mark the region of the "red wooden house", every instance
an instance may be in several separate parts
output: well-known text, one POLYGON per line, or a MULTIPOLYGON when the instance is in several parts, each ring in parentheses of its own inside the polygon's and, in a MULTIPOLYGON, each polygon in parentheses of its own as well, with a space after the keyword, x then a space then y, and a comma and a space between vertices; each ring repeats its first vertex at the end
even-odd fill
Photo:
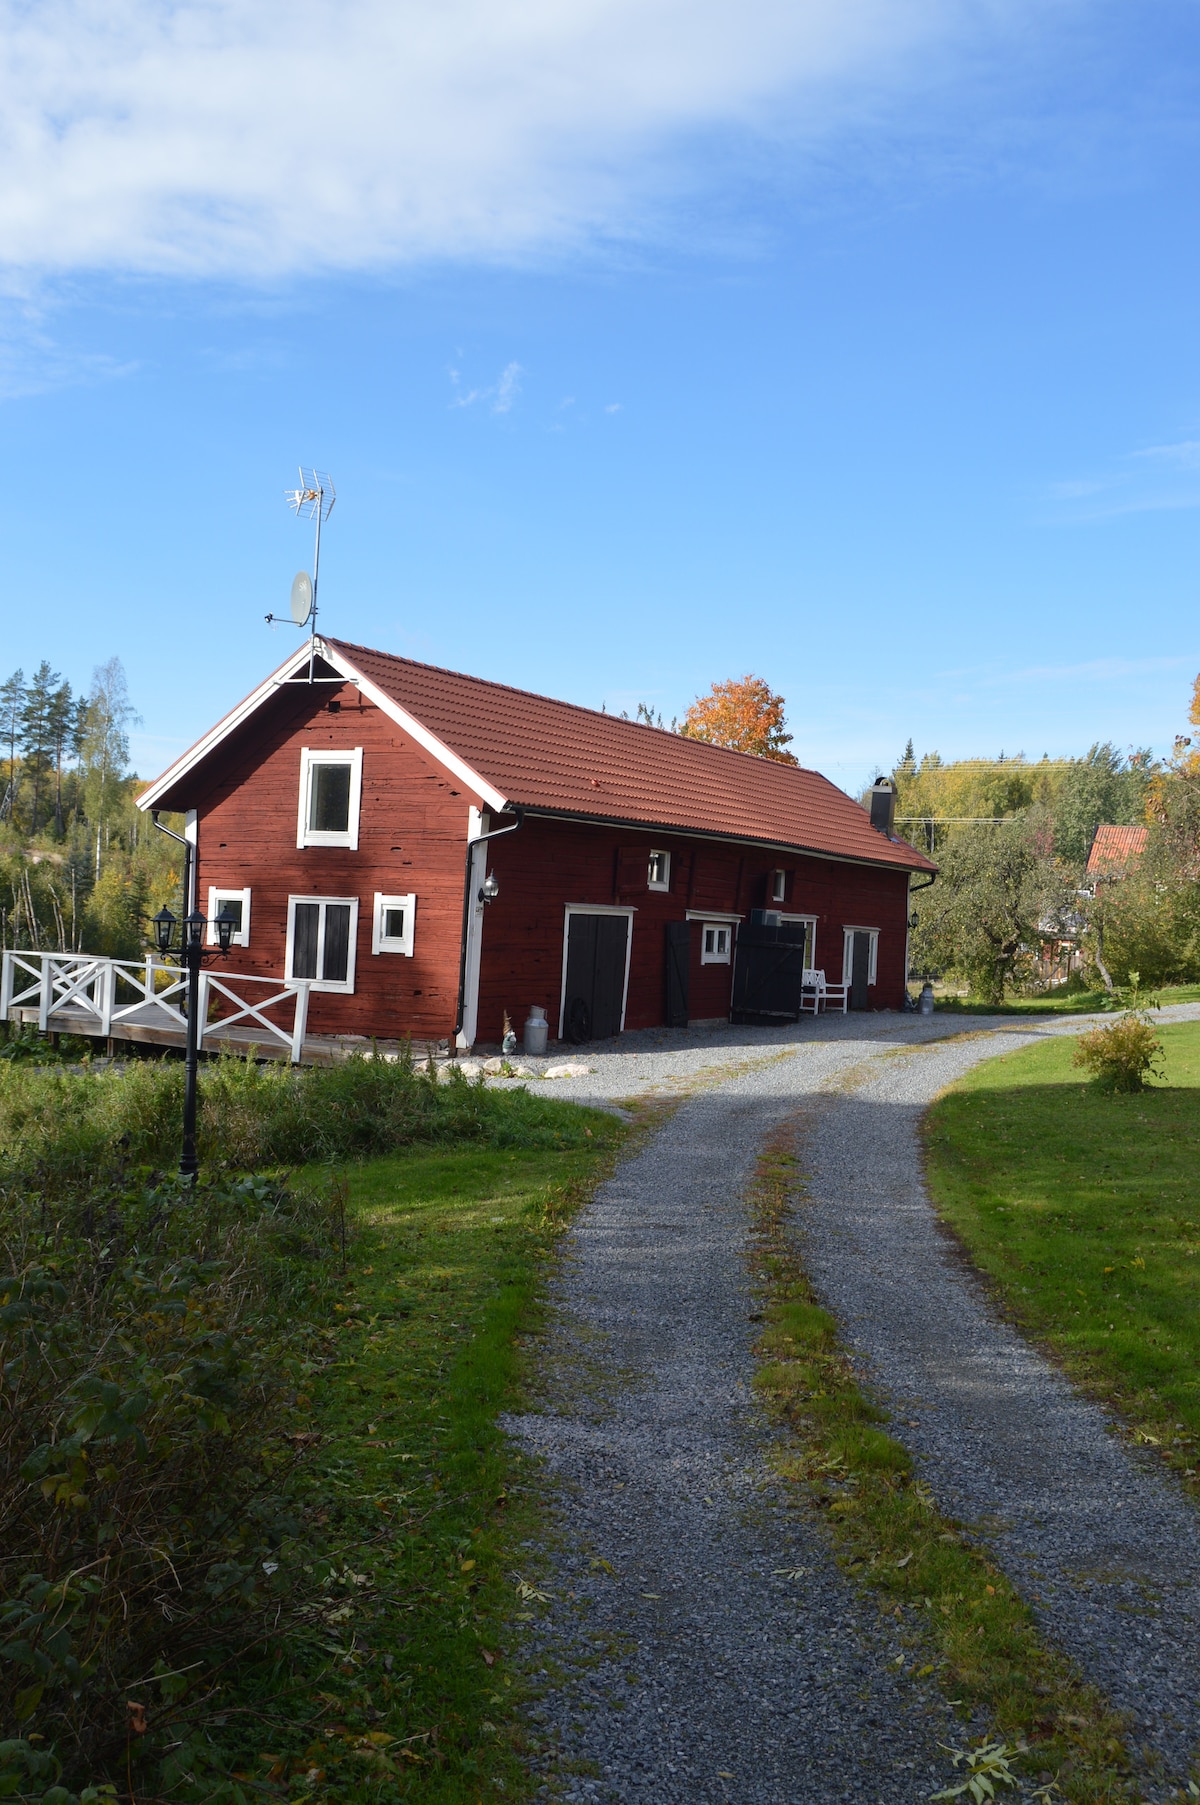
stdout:
MULTIPOLYGON (((317 639, 313 667, 307 643, 141 795, 141 808, 185 811, 194 848, 195 899, 210 919, 227 906, 240 918, 228 968, 271 978, 310 979, 309 1033, 472 1043, 499 1040, 505 1010, 519 1027, 533 1004, 545 1008, 552 1036, 582 1039, 665 1023, 729 1018, 740 958, 752 977, 750 941, 787 941, 782 959, 825 970, 830 983, 850 983, 853 1006, 898 1009, 904 996, 910 877, 936 869, 920 852, 891 834, 891 786, 877 785, 870 814, 816 772, 734 753, 652 727, 332 639, 317 639)), ((761 983, 749 1003, 775 1014, 761 983)))

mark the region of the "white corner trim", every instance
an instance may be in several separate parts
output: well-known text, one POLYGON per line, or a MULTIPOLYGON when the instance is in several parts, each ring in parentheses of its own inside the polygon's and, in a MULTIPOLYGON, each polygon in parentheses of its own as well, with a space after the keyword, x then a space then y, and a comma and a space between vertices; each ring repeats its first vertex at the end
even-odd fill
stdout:
POLYGON ((717 910, 688 909, 685 914, 685 919, 710 922, 718 924, 738 924, 745 918, 743 914, 724 912, 717 910))
MULTIPOLYGON (((319 635, 314 642, 316 653, 423 747, 433 758, 483 800, 495 812, 505 812, 508 800, 426 727, 359 672, 343 654, 336 652, 319 635)), ((150 810, 159 806, 161 796, 191 771, 302 668, 307 668, 311 652, 307 640, 300 648, 166 770, 136 799, 139 809, 150 810)))

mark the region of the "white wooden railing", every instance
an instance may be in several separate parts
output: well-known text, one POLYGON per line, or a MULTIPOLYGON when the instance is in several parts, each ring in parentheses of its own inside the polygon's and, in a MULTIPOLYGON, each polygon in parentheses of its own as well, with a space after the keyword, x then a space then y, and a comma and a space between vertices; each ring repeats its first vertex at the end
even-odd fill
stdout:
MULTIPOLYGON (((55 1017, 68 1010, 87 1024, 83 1029, 106 1037, 123 1023, 185 1031, 187 976, 178 966, 161 964, 151 954, 142 961, 122 961, 94 955, 15 950, 4 952, 0 966, 0 1020, 8 1021, 15 1010, 37 1007, 39 1029, 46 1033, 55 1017)), ((293 1063, 299 1063, 305 1039, 311 981, 278 980, 237 973, 201 972, 199 981, 198 1044, 220 1040, 232 1025, 245 1023, 269 1043, 287 1046, 293 1063), (257 987, 272 994, 247 997, 246 987, 257 987), (266 1014, 282 1005, 282 1021, 266 1014), (213 1007, 225 1011, 210 1021, 213 1007)))

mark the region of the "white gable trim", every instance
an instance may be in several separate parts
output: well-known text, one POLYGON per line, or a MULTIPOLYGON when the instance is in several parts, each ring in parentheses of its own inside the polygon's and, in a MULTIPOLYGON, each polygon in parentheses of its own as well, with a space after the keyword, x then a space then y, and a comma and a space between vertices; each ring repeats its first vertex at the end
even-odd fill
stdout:
MULTIPOLYGON (((411 736, 433 758, 479 796, 487 807, 499 813, 507 809, 507 799, 415 718, 358 671, 347 658, 318 637, 315 641, 315 652, 411 736)), ((310 646, 306 641, 296 652, 161 775, 137 799, 137 807, 146 811, 160 806, 160 798, 215 750, 226 738, 299 671, 308 667, 310 646)))

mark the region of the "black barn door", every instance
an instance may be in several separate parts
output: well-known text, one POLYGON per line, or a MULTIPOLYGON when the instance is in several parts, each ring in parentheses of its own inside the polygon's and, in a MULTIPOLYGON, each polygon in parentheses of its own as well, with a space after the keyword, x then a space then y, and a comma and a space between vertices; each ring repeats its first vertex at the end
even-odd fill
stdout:
POLYGON ((666 989, 665 1021, 669 1027, 686 1027, 689 1020, 689 989, 691 925, 687 920, 667 922, 665 929, 666 939, 665 955, 666 989))
POLYGON ((620 1032, 630 917, 572 913, 568 918, 565 999, 563 1031, 566 1038, 575 1043, 610 1037, 620 1032))
POLYGON ((868 933, 855 931, 852 936, 851 977, 849 1004, 850 1010, 865 1011, 869 1005, 868 999, 871 937, 868 933))
POLYGON ((752 921, 738 928, 734 965, 731 1017, 735 1022, 766 1018, 799 1020, 806 940, 806 923, 786 921, 775 926, 752 921))

